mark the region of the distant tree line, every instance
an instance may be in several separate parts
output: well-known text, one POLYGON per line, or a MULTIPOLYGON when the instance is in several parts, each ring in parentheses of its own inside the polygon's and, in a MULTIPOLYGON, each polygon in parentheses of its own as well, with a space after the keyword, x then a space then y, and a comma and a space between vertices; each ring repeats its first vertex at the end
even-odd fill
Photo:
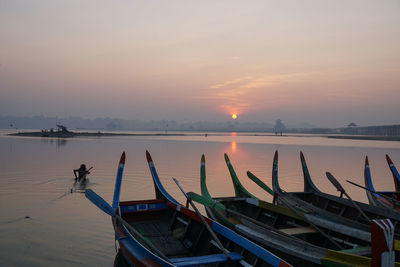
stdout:
POLYGON ((187 122, 178 122, 174 120, 154 120, 150 121, 140 120, 126 120, 114 118, 106 118, 86 119, 79 117, 70 117, 66 118, 38 116, 27 117, 5 116, 0 116, 0 128, 27 129, 46 129, 55 128, 57 124, 65 125, 68 129, 72 130, 76 129, 81 130, 107 130, 111 131, 116 130, 142 130, 165 131, 177 131, 181 130, 188 131, 264 131, 273 132, 273 124, 266 123, 236 122, 238 121, 218 122, 201 121, 187 122))
POLYGON ((254 132, 287 133, 333 134, 371 135, 388 136, 400 136, 400 125, 373 126, 363 127, 359 127, 354 123, 350 123, 347 127, 339 128, 322 128, 304 127, 290 128, 285 125, 281 119, 275 120, 275 124, 269 123, 241 122, 237 121, 217 122, 204 121, 182 122, 178 122, 174 120, 154 120, 150 121, 140 120, 128 120, 113 118, 106 118, 86 119, 79 117, 69 117, 65 118, 55 117, 47 117, 41 116, 24 117, 12 116, 0 116, 0 129, 47 129, 56 128, 56 124, 64 125, 70 130, 105 130, 109 131, 124 130, 163 131, 221 131, 254 132))

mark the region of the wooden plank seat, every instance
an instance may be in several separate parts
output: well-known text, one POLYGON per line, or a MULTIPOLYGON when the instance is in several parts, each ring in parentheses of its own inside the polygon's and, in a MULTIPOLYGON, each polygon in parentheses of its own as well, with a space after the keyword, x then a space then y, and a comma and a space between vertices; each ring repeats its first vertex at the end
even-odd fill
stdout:
MULTIPOLYGON (((201 256, 196 257, 178 258, 172 258, 171 261, 173 263, 177 266, 183 267, 186 266, 195 266, 205 264, 210 264, 214 263, 227 262, 228 260, 226 256, 226 255, 222 253, 220 254, 216 254, 201 256)), ((238 261, 243 260, 243 256, 235 252, 230 252, 229 254, 230 258, 229 260, 234 261, 238 261)))
POLYGON ((280 229, 280 231, 285 233, 289 235, 296 235, 312 233, 316 233, 317 231, 314 229, 310 227, 294 227, 292 228, 280 229))

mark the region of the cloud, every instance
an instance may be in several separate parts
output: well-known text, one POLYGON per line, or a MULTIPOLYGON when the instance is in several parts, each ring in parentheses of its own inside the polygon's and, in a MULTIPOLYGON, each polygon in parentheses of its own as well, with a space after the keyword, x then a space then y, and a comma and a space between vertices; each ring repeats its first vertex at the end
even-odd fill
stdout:
POLYGON ((270 96, 277 99, 287 98, 287 90, 281 90, 281 87, 285 84, 297 84, 312 80, 310 79, 314 76, 319 74, 316 72, 297 72, 294 73, 251 75, 241 77, 228 80, 209 86, 208 94, 198 97, 202 99, 213 100, 217 102, 220 109, 229 114, 235 112, 239 113, 239 114, 262 105, 259 95, 270 96))

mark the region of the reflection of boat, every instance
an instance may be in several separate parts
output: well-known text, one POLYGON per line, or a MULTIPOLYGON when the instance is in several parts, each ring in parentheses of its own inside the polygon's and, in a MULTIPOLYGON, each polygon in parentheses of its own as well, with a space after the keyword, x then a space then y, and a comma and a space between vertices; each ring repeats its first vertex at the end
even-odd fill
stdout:
POLYGON ((296 265, 303 265, 308 264, 344 266, 369 264, 371 260, 371 234, 367 231, 362 231, 353 227, 346 226, 317 216, 300 211, 296 211, 256 199, 248 194, 237 178, 232 165, 225 154, 225 158, 235 186, 235 197, 224 197, 212 198, 206 184, 205 161, 204 154, 201 161, 201 196, 191 192, 189 196, 196 201, 202 203, 210 217, 215 218, 223 224, 235 230, 246 237, 253 240, 296 265))
POLYGON ((86 190, 86 196, 102 210, 111 215, 116 237, 118 241, 123 255, 126 261, 135 266, 202 266, 206 265, 217 266, 289 266, 288 264, 273 254, 216 222, 208 218, 199 216, 194 212, 182 206, 166 192, 159 179, 149 153, 147 151, 147 157, 155 186, 156 198, 148 200, 130 201, 119 202, 119 198, 122 176, 125 160, 125 152, 121 157, 119 165, 112 207, 100 197, 91 190, 86 190), (224 247, 220 247, 218 241, 212 237, 206 226, 210 226, 224 247), (201 222, 203 217, 205 224, 201 222))
MULTIPOLYGON (((274 198, 278 204, 282 204, 285 201, 294 207, 298 207, 303 209, 307 209, 322 216, 339 222, 343 224, 352 226, 365 230, 370 229, 370 222, 364 218, 362 213, 358 210, 350 200, 321 192, 312 181, 308 171, 307 165, 303 153, 300 152, 303 170, 304 180, 304 192, 286 192, 279 187, 278 176, 278 152, 276 151, 274 156, 272 176, 273 190, 267 190, 268 186, 266 185, 252 173, 248 172, 249 177, 266 191, 274 196, 274 198)), ((396 226, 396 238, 400 238, 400 224, 396 223, 400 220, 400 214, 363 203, 354 201, 357 205, 369 219, 378 219, 389 218, 396 226)))
POLYGON ((387 161, 393 175, 395 186, 395 191, 376 191, 373 186, 372 181, 368 157, 365 158, 364 177, 366 192, 369 202, 371 205, 387 209, 391 211, 395 211, 400 212, 400 208, 399 203, 400 197, 398 189, 399 187, 399 182, 400 178, 396 168, 388 155, 386 155, 387 161))

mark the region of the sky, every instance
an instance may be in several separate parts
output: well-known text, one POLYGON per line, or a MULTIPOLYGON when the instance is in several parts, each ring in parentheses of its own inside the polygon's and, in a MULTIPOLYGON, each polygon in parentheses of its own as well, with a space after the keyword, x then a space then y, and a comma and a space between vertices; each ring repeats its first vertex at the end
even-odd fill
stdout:
POLYGON ((341 127, 353 122, 360 126, 392 124, 400 124, 400 1, 345 0, 325 1, 316 0, 248 1, 164 1, 44 0, 40 1, 0 0, 0 115, 28 116, 35 115, 68 117, 79 116, 86 118, 111 117, 125 119, 195 121, 228 121, 235 112, 238 122, 273 122, 279 118, 286 124, 308 123, 320 127, 341 127))

